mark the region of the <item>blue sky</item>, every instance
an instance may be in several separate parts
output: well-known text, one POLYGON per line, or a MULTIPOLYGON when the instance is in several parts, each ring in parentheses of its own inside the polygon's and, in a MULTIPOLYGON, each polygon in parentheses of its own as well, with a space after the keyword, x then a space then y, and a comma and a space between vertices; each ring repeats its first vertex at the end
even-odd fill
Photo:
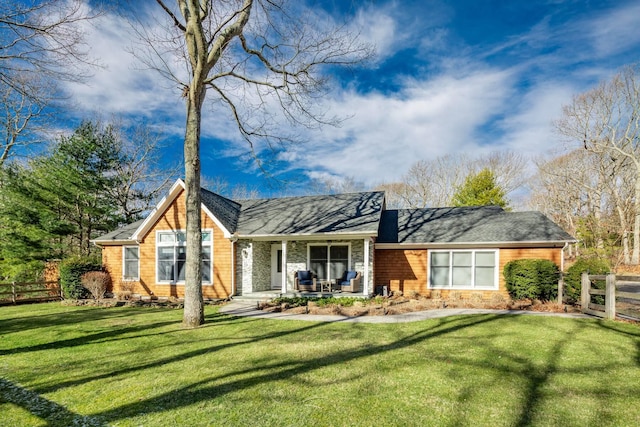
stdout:
MULTIPOLYGON (((552 121, 560 117, 563 105, 569 103, 572 97, 611 77, 620 67, 640 60, 640 1, 567 0, 493 1, 466 0, 454 1, 329 1, 309 3, 339 22, 347 22, 377 48, 377 56, 367 66, 333 75, 334 88, 322 103, 329 112, 348 118, 341 127, 303 133, 306 143, 285 148, 275 153, 262 152, 263 159, 272 161, 274 177, 284 180, 286 187, 274 190, 270 181, 241 155, 248 150, 231 124, 217 120, 216 113, 205 107, 202 137, 202 171, 205 178, 220 178, 232 185, 243 184, 267 195, 277 192, 292 194, 306 192, 309 179, 330 177, 336 181, 350 176, 371 189, 380 183, 398 180, 414 162, 448 154, 484 154, 498 150, 511 150, 532 157, 552 155, 565 146, 553 131, 552 121)), ((143 120, 159 128, 170 145, 164 158, 175 161, 181 157, 185 108, 178 89, 152 72, 143 70, 126 49, 132 43, 118 18, 107 13, 87 29, 93 55, 105 65, 87 84, 66 87, 76 102, 74 112, 77 119, 90 117, 92 113, 119 115, 131 123, 143 120)))

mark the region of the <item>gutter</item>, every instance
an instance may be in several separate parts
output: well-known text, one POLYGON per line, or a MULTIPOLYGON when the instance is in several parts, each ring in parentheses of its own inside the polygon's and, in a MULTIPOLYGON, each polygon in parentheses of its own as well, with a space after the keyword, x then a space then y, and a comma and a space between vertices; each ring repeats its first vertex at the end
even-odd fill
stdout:
POLYGON ((337 233, 328 233, 324 234, 312 233, 279 234, 259 234, 235 235, 237 238, 249 240, 262 240, 267 241, 276 240, 280 241, 284 240, 288 241, 299 240, 321 240, 360 239, 369 238, 378 236, 377 231, 368 232, 348 232, 336 234, 337 233))
POLYGON ((510 248, 533 247, 548 248, 563 247, 574 241, 561 241, 526 241, 504 242, 439 242, 417 243, 374 243, 375 249, 435 249, 458 248, 510 248))
POLYGON ((119 240, 91 240, 90 242, 92 243, 96 246, 101 247, 115 245, 133 245, 140 244, 140 241, 132 239, 121 239, 119 240))
POLYGON ((563 272, 564 272, 565 256, 565 251, 569 246, 569 242, 567 241, 563 247, 561 251, 561 262, 560 271, 563 272))
POLYGON ((236 296, 236 268, 237 270, 236 263, 235 254, 236 244, 238 240, 238 236, 234 233, 229 240, 230 240, 231 244, 231 255, 230 253, 231 259, 231 293, 230 297, 236 296))

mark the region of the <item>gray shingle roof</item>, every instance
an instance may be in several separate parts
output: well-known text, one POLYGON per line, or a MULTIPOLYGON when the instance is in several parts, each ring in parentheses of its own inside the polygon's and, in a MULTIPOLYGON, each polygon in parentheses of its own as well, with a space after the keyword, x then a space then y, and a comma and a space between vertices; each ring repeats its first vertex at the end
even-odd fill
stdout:
MULTIPOLYGON (((377 235, 384 197, 384 192, 369 192, 322 196, 311 196, 249 200, 239 203, 203 189, 201 193, 203 204, 222 224, 232 234, 236 232, 242 236, 271 236, 300 234, 304 235, 315 234, 362 234, 377 235)), ((129 240, 142 222, 141 220, 95 239, 96 244, 102 241, 129 240)))
POLYGON ((243 201, 237 228, 239 235, 280 235, 330 233, 355 233, 377 235, 384 197, 384 192, 363 192, 334 195, 294 197, 272 199, 263 199, 243 201))
POLYGON ((226 198, 205 189, 201 189, 201 195, 202 203, 222 224, 230 233, 234 233, 237 228, 237 224, 241 206, 239 203, 226 198))
MULTIPOLYGON (((239 203, 202 189, 202 203, 222 224, 231 233, 237 233, 241 236, 280 236, 326 234, 343 234, 378 235, 377 243, 400 244, 414 244, 556 242, 576 240, 540 212, 507 212, 496 206, 391 210, 382 211, 384 192, 367 192, 333 195, 311 196, 248 200, 239 203)), ((95 243, 129 240, 143 221, 138 221, 95 239, 95 243)))
POLYGON ((104 241, 115 241, 130 240, 132 236, 144 220, 140 220, 113 231, 112 231, 93 240, 97 242, 104 241))
POLYGON ((495 243, 518 242, 557 242, 572 241, 576 240, 540 212, 507 212, 496 206, 485 206, 481 207, 437 208, 426 209, 390 210, 383 212, 377 243, 433 244, 438 243, 495 243))

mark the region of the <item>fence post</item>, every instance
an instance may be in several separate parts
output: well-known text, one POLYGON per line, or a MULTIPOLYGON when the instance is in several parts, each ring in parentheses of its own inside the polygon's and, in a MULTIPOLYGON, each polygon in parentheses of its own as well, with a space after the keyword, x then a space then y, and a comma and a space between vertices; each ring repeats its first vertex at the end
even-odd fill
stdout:
POLYGON ((16 291, 15 286, 16 284, 14 280, 12 283, 12 300, 13 304, 16 304, 16 291))
POLYGON ((611 273, 606 276, 605 306, 605 319, 615 319, 616 313, 616 295, 615 297, 616 289, 616 275, 611 273))
POLYGON ((581 278, 581 311, 584 312, 589 309, 590 295, 590 289, 591 283, 587 272, 583 272, 581 278))
POLYGON ((562 305, 563 303, 564 283, 563 275, 561 272, 558 282, 558 304, 562 305))

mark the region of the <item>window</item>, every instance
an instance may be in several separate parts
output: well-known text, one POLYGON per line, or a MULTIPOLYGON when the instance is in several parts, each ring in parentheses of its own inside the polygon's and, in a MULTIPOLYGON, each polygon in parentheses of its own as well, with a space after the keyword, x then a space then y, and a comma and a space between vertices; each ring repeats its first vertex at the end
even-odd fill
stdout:
POLYGON ((498 285, 497 268, 497 251, 493 250, 468 250, 464 251, 430 251, 430 265, 429 288, 455 288, 459 289, 480 288, 490 288, 497 289, 498 285))
MULTIPOLYGON (((185 278, 186 248, 186 234, 182 231, 162 231, 157 233, 156 243, 157 251, 157 281, 160 283, 171 283, 184 282, 185 278)), ((211 283, 212 271, 212 232, 203 230, 202 235, 202 277, 203 283, 211 283)))
POLYGON ((317 275, 318 279, 325 280, 332 280, 341 277, 344 272, 349 269, 349 260, 350 246, 347 244, 337 244, 333 245, 309 245, 308 262, 309 268, 317 275))
POLYGON ((139 280, 139 247, 135 246, 123 246, 123 280, 139 280))

